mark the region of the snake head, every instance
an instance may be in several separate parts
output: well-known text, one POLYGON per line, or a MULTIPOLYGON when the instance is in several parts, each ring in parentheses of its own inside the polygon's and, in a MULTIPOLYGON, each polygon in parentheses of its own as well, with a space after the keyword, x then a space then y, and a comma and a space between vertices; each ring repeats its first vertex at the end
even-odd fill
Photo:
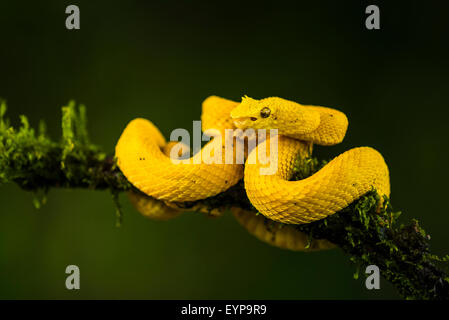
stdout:
POLYGON ((236 127, 242 129, 250 128, 257 129, 269 129, 276 128, 277 124, 277 112, 280 105, 278 100, 284 100, 280 98, 269 98, 258 100, 245 96, 244 96, 241 103, 231 111, 231 117, 233 120, 236 127))
POLYGON ((316 129, 320 123, 320 112, 306 106, 284 99, 277 97, 271 97, 257 100, 244 96, 240 104, 231 111, 231 116, 236 127, 242 129, 250 128, 255 129, 278 129, 278 133, 290 136, 310 133, 316 129))

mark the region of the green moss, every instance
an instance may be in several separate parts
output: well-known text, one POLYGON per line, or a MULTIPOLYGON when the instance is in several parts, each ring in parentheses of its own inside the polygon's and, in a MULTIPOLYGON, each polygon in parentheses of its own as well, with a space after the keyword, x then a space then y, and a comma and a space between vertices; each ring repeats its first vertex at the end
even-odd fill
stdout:
POLYGON ((329 162, 325 160, 318 160, 317 158, 309 156, 310 157, 302 158, 298 157, 295 164, 293 171, 292 176, 290 180, 294 181, 297 180, 301 180, 310 176, 314 173, 321 169, 323 167, 329 162))
POLYGON ((436 266, 434 262, 447 262, 446 257, 441 258, 430 253, 429 248, 429 237, 416 220, 412 220, 410 224, 405 225, 397 223, 401 212, 394 211, 388 198, 384 198, 384 202, 379 212, 377 212, 380 199, 376 192, 373 190, 343 210, 322 220, 304 225, 297 225, 298 229, 304 232, 313 233, 314 237, 326 239, 336 244, 345 252, 350 255, 350 260, 355 263, 357 269, 364 268, 371 264, 377 265, 380 269, 383 276, 397 287, 400 294, 409 299, 432 299, 443 296, 449 299, 449 287, 447 281, 443 282, 444 273, 436 266))
MULTIPOLYGON (((84 106, 77 108, 75 102, 71 101, 68 105, 62 108, 62 137, 60 142, 52 141, 46 134, 46 127, 44 121, 40 121, 37 135, 30 126, 28 120, 25 116, 20 116, 21 126, 17 129, 11 127, 8 120, 4 118, 7 109, 5 101, 0 101, 0 183, 14 182, 24 189, 31 191, 37 194, 45 194, 50 187, 62 187, 100 189, 109 189, 117 191, 129 190, 131 185, 117 168, 113 157, 109 157, 96 146, 90 143, 87 131, 87 125, 86 110, 84 106)), ((34 204, 38 207, 44 202, 35 200, 34 204)))
POLYGON ((28 120, 25 116, 20 116, 21 125, 17 130, 9 125, 9 121, 3 118, 6 112, 6 103, 2 102, 0 109, 0 182, 4 183, 13 181, 23 185, 27 185, 33 182, 33 177, 32 173, 36 171, 42 171, 46 176, 53 175, 47 169, 45 164, 49 162, 47 156, 52 153, 57 144, 49 140, 42 131, 37 137, 34 131, 30 126, 28 120))
POLYGON ((112 196, 115 207, 116 217, 116 227, 121 227, 123 222, 123 213, 121 205, 119 199, 119 191, 115 190, 112 190, 112 196))

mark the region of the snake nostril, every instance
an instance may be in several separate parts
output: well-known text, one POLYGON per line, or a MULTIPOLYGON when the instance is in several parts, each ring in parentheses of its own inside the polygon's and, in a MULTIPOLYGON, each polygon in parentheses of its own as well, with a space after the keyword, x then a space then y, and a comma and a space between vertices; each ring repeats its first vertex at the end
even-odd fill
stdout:
POLYGON ((250 117, 251 122, 252 121, 256 121, 258 119, 254 117, 250 117))

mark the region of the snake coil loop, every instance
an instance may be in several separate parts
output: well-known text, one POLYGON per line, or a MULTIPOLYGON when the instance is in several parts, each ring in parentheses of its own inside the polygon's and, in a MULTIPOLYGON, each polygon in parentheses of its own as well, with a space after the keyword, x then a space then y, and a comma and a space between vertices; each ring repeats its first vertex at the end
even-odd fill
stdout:
MULTIPOLYGON (((236 208, 232 208, 235 217, 248 231, 263 241, 287 249, 309 251, 333 247, 328 241, 320 240, 307 245, 306 236, 287 224, 307 223, 321 219, 342 209, 374 188, 381 195, 390 195, 389 170, 381 154, 370 147, 353 148, 336 157, 315 174, 303 180, 290 181, 297 158, 305 158, 310 152, 312 144, 329 146, 340 143, 346 134, 348 120, 342 112, 326 107, 303 105, 276 97, 257 100, 245 96, 239 103, 211 95, 204 101, 202 107, 202 130, 217 129, 223 137, 226 129, 278 129, 277 172, 271 175, 260 175, 260 169, 267 165, 258 161, 251 163, 248 159, 261 148, 269 148, 269 139, 260 143, 247 155, 245 165, 235 163, 227 164, 223 153, 221 163, 204 163, 199 161, 205 154, 208 144, 188 161, 176 164, 171 161, 169 157, 173 142, 167 143, 157 128, 149 120, 137 119, 130 122, 123 132, 116 146, 116 154, 118 165, 125 176, 140 192, 134 192, 129 196, 137 210, 150 218, 165 220, 176 216, 183 210, 174 203, 201 200, 218 194, 230 188, 243 178, 247 195, 252 204, 264 217, 236 208)), ((198 207, 193 209, 207 211, 198 207)))

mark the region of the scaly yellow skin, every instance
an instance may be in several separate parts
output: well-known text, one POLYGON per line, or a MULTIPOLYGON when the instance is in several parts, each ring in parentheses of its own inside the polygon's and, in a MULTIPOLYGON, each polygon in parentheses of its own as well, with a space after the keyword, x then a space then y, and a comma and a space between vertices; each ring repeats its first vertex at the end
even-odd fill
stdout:
MULTIPOLYGON (((128 192, 128 197, 130 201, 138 212, 139 212, 145 217, 154 220, 166 221, 178 216, 183 212, 178 208, 169 206, 165 202, 146 195, 141 192, 137 190, 132 190, 128 192)), ((161 150, 166 156, 170 156, 171 151, 174 146, 178 143, 176 142, 170 142, 161 148, 161 150)), ((180 151, 177 155, 180 159, 184 154, 180 151)), ((184 153, 188 151, 188 146, 184 146, 184 153)))
MULTIPOLYGON (((259 169, 265 165, 257 163, 253 164, 246 162, 244 170, 245 189, 252 204, 265 216, 278 222, 295 224, 311 222, 323 218, 340 210, 373 188, 381 195, 389 196, 390 190, 388 169, 382 156, 374 149, 366 147, 352 149, 335 158, 319 171, 310 177, 300 181, 289 181, 297 158, 304 157, 312 144, 329 145, 340 143, 344 138, 348 124, 346 116, 337 110, 316 106, 307 106, 276 97, 257 100, 245 97, 240 104, 214 96, 207 98, 203 104, 203 130, 214 128, 223 133, 225 129, 241 128, 268 129, 278 129, 278 172, 274 175, 260 175, 259 169)), ((239 181, 243 176, 243 166, 236 164, 194 164, 194 160, 190 163, 174 164, 161 150, 165 145, 165 140, 155 126, 149 121, 142 119, 136 119, 129 124, 120 138, 116 148, 119 167, 133 185, 146 194, 160 200, 181 202, 199 200, 221 193, 239 181)), ((258 148, 268 146, 268 142, 262 142, 251 152, 257 152, 258 148)))
POLYGON ((274 175, 259 175, 259 168, 265 166, 258 164, 245 164, 245 188, 249 199, 256 209, 268 218, 279 222, 296 224, 307 223, 324 218, 344 208, 374 187, 379 194, 388 196, 390 191, 389 184, 388 170, 383 158, 376 150, 368 147, 355 148, 345 152, 331 161, 315 174, 305 179, 297 181, 287 181, 291 176, 302 142, 285 136, 279 136, 279 171, 274 175))
POLYGON ((163 201, 147 196, 136 191, 129 191, 128 196, 130 201, 138 212, 140 212, 143 216, 153 220, 157 220, 164 221, 169 220, 178 216, 183 212, 181 211, 170 207, 166 205, 163 201))
MULTIPOLYGON (((346 116, 342 113, 333 109, 315 106, 305 106, 279 98, 268 98, 260 100, 244 98, 241 104, 232 111, 231 116, 239 128, 273 129, 278 128, 279 135, 278 144, 278 172, 274 175, 260 175, 260 168, 266 166, 259 163, 251 164, 246 161, 244 177, 246 191, 249 199, 256 209, 270 219, 281 222, 295 224, 307 223, 324 218, 342 209, 373 188, 381 195, 390 195, 389 173, 388 168, 381 154, 370 147, 353 148, 330 161, 327 165, 310 177, 299 181, 289 181, 293 172, 295 161, 300 156, 305 157, 307 145, 304 141, 324 145, 333 145, 341 142, 345 135, 348 123, 346 116), (260 112, 265 108, 270 108, 270 113, 268 117, 263 118, 260 112), (293 129, 298 126, 297 132, 293 129)), ((262 142, 251 152, 258 153, 257 149, 261 147, 269 148, 269 142, 262 142)))
POLYGON ((336 246, 327 240, 315 239, 311 239, 304 233, 298 230, 293 226, 280 223, 266 218, 262 215, 257 215, 253 212, 238 208, 231 208, 232 213, 238 222, 252 235, 261 241, 280 248, 295 251, 305 251, 303 252, 315 251, 333 248, 336 246))
MULTIPOLYGON (((225 152, 222 153, 223 160, 221 164, 207 164, 197 160, 198 156, 204 158, 204 150, 212 141, 207 144, 201 151, 193 156, 188 163, 174 163, 161 149, 166 145, 166 141, 158 129, 150 121, 138 118, 130 122, 123 132, 116 146, 117 163, 123 173, 136 188, 148 195, 160 200, 182 202, 199 200, 219 194, 237 183, 243 176, 243 164, 225 164, 225 152)), ((227 128, 234 128, 231 118, 220 114, 228 115, 238 103, 216 97, 211 97, 203 102, 203 130, 212 129, 223 130, 227 128), (219 117, 216 122, 210 121, 209 117, 214 111, 219 117)))
POLYGON ((344 113, 334 109, 317 106, 307 106, 303 105, 277 97, 272 97, 260 100, 256 100, 248 97, 244 97, 239 105, 231 111, 231 116, 236 126, 243 129, 249 128, 258 129, 277 129, 280 135, 288 136, 299 140, 306 141, 321 145, 332 145, 340 143, 344 138, 348 125, 348 120, 344 113), (261 110, 267 107, 270 111, 268 118, 261 118, 261 110))

